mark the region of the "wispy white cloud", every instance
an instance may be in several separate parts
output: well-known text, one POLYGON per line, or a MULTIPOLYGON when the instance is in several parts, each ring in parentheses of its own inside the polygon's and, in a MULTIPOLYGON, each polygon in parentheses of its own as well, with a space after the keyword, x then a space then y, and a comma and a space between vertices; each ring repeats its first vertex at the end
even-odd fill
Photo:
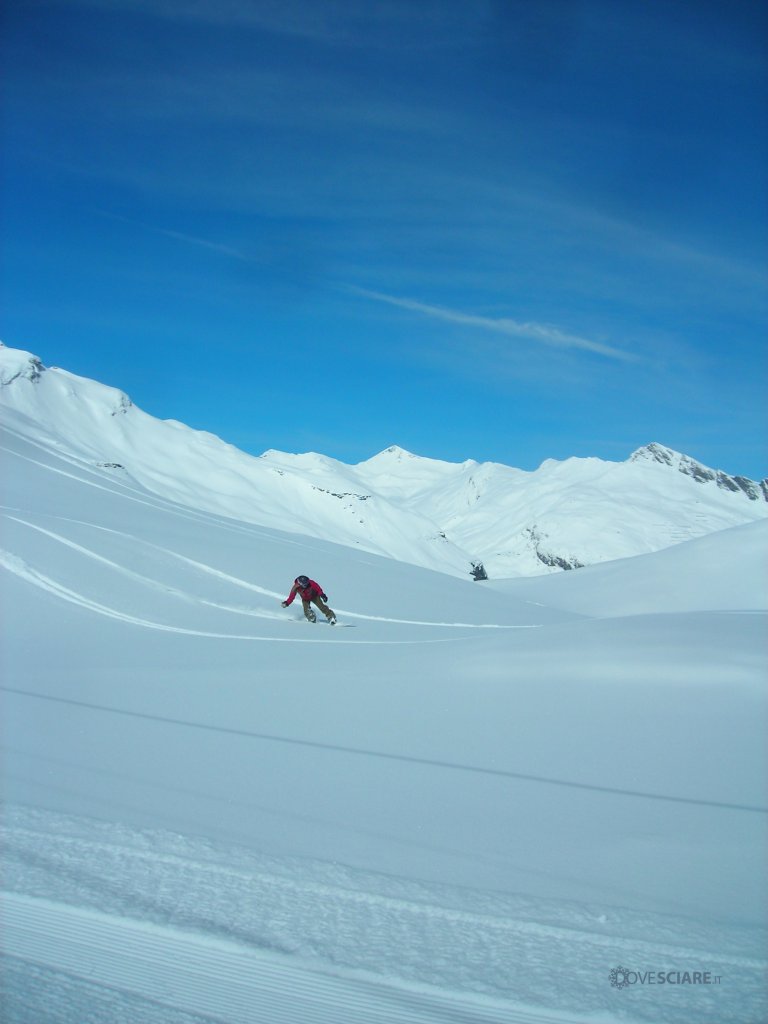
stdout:
POLYGON ((179 232, 163 228, 153 228, 158 232, 170 238, 189 244, 205 248, 225 256, 245 262, 253 263, 260 261, 236 248, 179 232))
POLYGON ((521 322, 508 317, 490 317, 424 303, 353 286, 349 286, 348 290, 360 296, 447 322, 476 328, 512 337, 525 338, 546 346, 563 349, 576 349, 593 353, 608 358, 625 362, 640 362, 639 356, 587 338, 566 332, 553 325, 531 322, 521 322))
POLYGON ((251 263, 257 263, 261 261, 237 248, 185 233, 150 224, 109 211, 100 209, 95 211, 101 216, 139 227, 145 230, 191 245, 204 248, 230 258, 251 263))

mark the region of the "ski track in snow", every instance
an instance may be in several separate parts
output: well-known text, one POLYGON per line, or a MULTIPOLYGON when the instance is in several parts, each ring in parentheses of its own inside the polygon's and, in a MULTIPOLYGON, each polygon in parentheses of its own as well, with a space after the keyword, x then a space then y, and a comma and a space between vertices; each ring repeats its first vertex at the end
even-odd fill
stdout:
MULTIPOLYGON (((113 619, 150 629, 204 638, 216 639, 281 643, 327 643, 327 635, 305 638, 247 634, 223 633, 185 628, 138 617, 118 610, 102 603, 94 601, 56 581, 35 569, 13 554, 0 549, 0 565, 20 578, 68 602, 113 619)), ((464 638, 422 639, 412 640, 337 640, 336 643, 374 645, 394 645, 401 646, 455 642, 464 638)))
POLYGON ((560 1024, 585 1018, 513 1007, 485 995, 470 996, 375 980, 358 975, 347 976, 299 967, 292 961, 222 938, 215 938, 23 896, 0 894, 5 936, 17 959, 73 974, 88 981, 136 995, 176 1010, 208 1015, 232 1024, 387 1024, 502 1024, 560 1024))
MULTIPOLYGON (((197 636, 241 640, 272 640, 278 642, 323 642, 319 640, 218 633, 184 628, 152 621, 125 613, 85 597, 37 570, 10 552, 0 550, 0 562, 6 569, 61 598, 107 616, 149 628, 160 629, 197 636)), ((13 510, 3 507, 7 518, 41 534, 135 581, 186 601, 194 602, 236 614, 285 622, 285 616, 266 610, 244 608, 212 601, 168 585, 139 573, 71 540, 60 534, 12 514, 13 510)), ((230 574, 167 548, 158 546, 126 533, 78 520, 55 517, 64 521, 118 536, 131 542, 136 547, 146 547, 194 568, 199 572, 271 598, 280 599, 281 594, 230 574)), ((369 615, 338 609, 337 614, 356 619, 403 625, 469 629, 526 629, 539 628, 535 624, 521 626, 485 623, 442 622, 415 620, 369 615)), ((421 639, 412 641, 362 640, 340 641, 349 643, 384 644, 435 643, 446 641, 421 639)))
MULTIPOLYGON (((595 907, 464 890, 376 875, 343 866, 299 859, 285 860, 167 832, 142 831, 23 808, 10 808, 6 828, 6 890, 0 894, 5 948, 12 958, 175 1009, 211 1016, 228 1024, 523 1024, 594 1024, 619 1020, 677 1024, 759 1021, 766 1006, 762 984, 763 960, 753 955, 754 938, 710 925, 612 909, 607 915, 595 907), (645 990, 641 1004, 608 985, 609 969, 620 964, 639 969, 660 964, 714 971, 724 984, 685 991, 645 990), (734 1005, 728 985, 739 991, 740 1005, 734 1005), (658 935, 654 942, 641 938, 649 929, 658 935)), ((84 1020, 75 1007, 65 1021, 84 1020)))

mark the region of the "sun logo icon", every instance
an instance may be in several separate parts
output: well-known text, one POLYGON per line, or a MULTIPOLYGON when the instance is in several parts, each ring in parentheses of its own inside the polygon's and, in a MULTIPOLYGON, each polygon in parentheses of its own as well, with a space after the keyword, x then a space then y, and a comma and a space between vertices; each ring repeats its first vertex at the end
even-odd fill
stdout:
POLYGON ((609 974, 611 986, 620 989, 626 987, 630 984, 628 975, 631 971, 621 966, 611 969, 610 976, 609 974))

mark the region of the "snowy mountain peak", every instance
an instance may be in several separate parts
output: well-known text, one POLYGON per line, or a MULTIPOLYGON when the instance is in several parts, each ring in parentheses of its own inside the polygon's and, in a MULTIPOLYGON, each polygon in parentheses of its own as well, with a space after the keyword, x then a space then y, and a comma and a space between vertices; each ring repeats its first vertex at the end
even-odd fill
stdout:
POLYGON ((420 457, 396 445, 392 445, 367 460, 365 464, 369 465, 375 462, 388 464, 395 463, 400 463, 409 460, 418 460, 420 457))
POLYGON ((467 460, 462 463, 456 463, 415 454, 397 445, 392 445, 368 459, 358 463, 358 468, 385 471, 392 467, 394 472, 402 471, 415 473, 451 474, 458 470, 480 466, 475 460, 467 460))
POLYGON ((26 351, 8 348, 0 341, 0 386, 11 384, 15 379, 22 378, 35 382, 39 380, 46 368, 38 357, 26 351))
POLYGON ((636 450, 630 457, 630 462, 650 461, 655 462, 675 468, 679 468, 682 461, 688 457, 672 449, 657 442, 653 442, 636 450))
POLYGON ((41 391, 32 393, 12 393, 10 388, 3 397, 9 406, 24 407, 25 402, 30 406, 23 411, 35 410, 39 414, 44 407, 48 415, 37 415, 41 421, 56 417, 59 403, 68 411, 72 426, 76 427, 79 417, 79 411, 88 406, 89 414, 106 413, 112 416, 126 412, 134 406, 129 396, 120 390, 77 375, 55 366, 46 367, 38 356, 23 350, 9 348, 0 341, 0 386, 6 386, 25 381, 41 385, 41 391))
POLYGON ((681 453, 658 443, 654 442, 635 451, 630 458, 629 462, 638 462, 649 461, 673 468, 701 484, 714 483, 723 490, 745 495, 750 501, 768 501, 768 479, 758 482, 742 476, 731 476, 720 470, 714 470, 681 453))

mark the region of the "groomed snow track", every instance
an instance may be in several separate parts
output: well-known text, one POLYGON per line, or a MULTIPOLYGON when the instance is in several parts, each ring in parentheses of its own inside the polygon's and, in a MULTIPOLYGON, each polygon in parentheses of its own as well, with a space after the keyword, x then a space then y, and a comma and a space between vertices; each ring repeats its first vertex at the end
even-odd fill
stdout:
POLYGON ((119 917, 27 896, 5 893, 0 895, 4 943, 14 958, 78 978, 83 981, 172 1008, 230 1024, 492 1024, 566 1024, 584 1019, 518 1008, 487 998, 439 992, 374 981, 362 976, 325 973, 296 965, 287 959, 227 940, 119 917))

